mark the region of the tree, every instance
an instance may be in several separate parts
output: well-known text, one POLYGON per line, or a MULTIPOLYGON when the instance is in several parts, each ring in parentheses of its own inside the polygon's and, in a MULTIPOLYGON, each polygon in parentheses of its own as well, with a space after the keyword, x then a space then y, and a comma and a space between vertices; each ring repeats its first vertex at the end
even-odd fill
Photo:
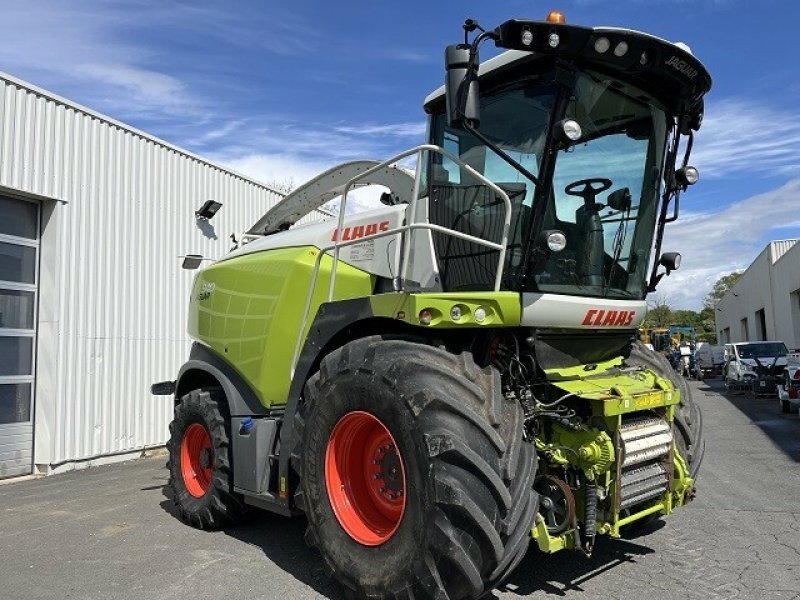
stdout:
POLYGON ((713 310, 719 301, 733 286, 741 276, 744 273, 741 271, 736 271, 722 276, 716 281, 711 291, 706 296, 704 300, 704 308, 713 310))
POLYGON ((672 322, 672 311, 667 297, 660 295, 656 295, 649 304, 648 312, 642 324, 643 327, 652 328, 669 326, 672 322))
POLYGON ((274 180, 266 184, 274 190, 287 195, 295 188, 294 180, 293 177, 288 177, 282 180, 274 180))
POLYGON ((698 328, 698 340, 708 342, 713 344, 717 344, 717 338, 715 322, 715 316, 714 309, 705 307, 699 314, 702 331, 698 328))

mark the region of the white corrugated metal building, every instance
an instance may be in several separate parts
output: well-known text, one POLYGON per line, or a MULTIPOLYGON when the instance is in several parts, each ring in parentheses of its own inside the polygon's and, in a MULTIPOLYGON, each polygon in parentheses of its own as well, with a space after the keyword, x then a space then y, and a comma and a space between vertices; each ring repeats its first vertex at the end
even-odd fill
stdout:
POLYGON ((190 350, 184 319, 193 273, 181 269, 181 256, 190 253, 217 258, 230 248, 229 234, 244 231, 282 196, 277 191, 132 128, 0 72, 0 478, 35 472, 49 473, 123 456, 165 443, 171 408, 168 398, 150 396, 150 383, 173 378, 190 350), (209 198, 222 203, 219 213, 210 221, 197 221, 194 212, 209 198))
POLYGON ((798 239, 772 241, 757 257, 735 284, 717 304, 715 314, 719 343, 763 340, 784 341, 790 350, 800 351, 800 244, 798 239))

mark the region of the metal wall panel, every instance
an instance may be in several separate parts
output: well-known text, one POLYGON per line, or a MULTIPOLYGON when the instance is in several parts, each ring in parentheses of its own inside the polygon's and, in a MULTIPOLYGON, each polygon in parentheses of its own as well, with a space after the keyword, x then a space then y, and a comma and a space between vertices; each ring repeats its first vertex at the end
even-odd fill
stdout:
POLYGON ((782 257, 794 246, 798 243, 798 239, 789 239, 785 240, 772 241, 770 244, 773 265, 782 257))
POLYGON ((758 313, 763 309, 766 328, 766 339, 785 342, 789 349, 800 349, 800 245, 797 240, 771 241, 745 271, 733 287, 718 302, 715 313, 717 332, 724 342, 756 341, 759 337, 757 333, 758 313), (745 339, 742 323, 746 318, 749 337, 745 339), (722 334, 727 331, 728 337, 722 334))
POLYGON ((31 470, 31 451, 33 440, 33 428, 31 423, 21 424, 0 424, 0 479, 15 476, 29 474, 31 470))
POLYGON ((36 463, 53 465, 164 444, 171 413, 170 399, 150 396, 149 387, 153 381, 172 379, 188 353, 185 316, 193 273, 181 269, 181 256, 191 252, 217 259, 231 247, 229 235, 244 231, 282 196, 276 191, 127 126, 0 73, 0 187, 56 201, 43 225, 41 264, 51 283, 40 294, 39 388, 36 411, 36 463), (210 222, 197 222, 193 213, 208 198, 224 204, 210 222))

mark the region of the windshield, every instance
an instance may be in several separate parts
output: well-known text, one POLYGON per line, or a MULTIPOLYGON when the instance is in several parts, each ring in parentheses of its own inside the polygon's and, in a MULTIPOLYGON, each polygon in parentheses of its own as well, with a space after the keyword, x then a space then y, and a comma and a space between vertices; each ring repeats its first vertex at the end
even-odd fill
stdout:
POLYGON ((565 117, 576 121, 582 129, 582 136, 576 144, 560 149, 557 154, 551 193, 545 215, 544 228, 564 231, 567 239, 566 249, 550 259, 535 280, 540 291, 586 296, 644 298, 649 255, 655 226, 661 170, 667 133, 667 116, 642 91, 595 73, 583 73, 578 76, 565 117))
POLYGON ((784 343, 780 342, 767 342, 763 343, 756 343, 737 346, 737 351, 740 358, 748 359, 757 358, 773 358, 787 355, 788 351, 784 343))
MULTIPOLYGON (((551 112, 555 103, 557 88, 548 79, 528 78, 482 96, 480 132, 531 173, 538 176, 546 144, 551 112)), ((501 242, 505 211, 504 203, 482 183, 467 171, 445 157, 432 153, 429 217, 432 222, 454 230, 497 242, 501 242)), ((458 156, 471 167, 494 182, 508 194, 512 204, 512 211, 506 265, 507 270, 516 270, 521 264, 525 238, 523 231, 528 224, 536 190, 534 183, 469 132, 448 127, 444 115, 440 114, 433 119, 433 142, 458 156)), ((433 236, 441 284, 446 291, 492 289, 499 258, 498 252, 434 231, 433 236)))
MULTIPOLYGON (((541 173, 548 148, 549 127, 560 92, 551 71, 541 76, 519 79, 503 87, 496 87, 481 96, 480 132, 531 173, 543 180, 541 189, 468 131, 448 127, 443 114, 434 116, 431 141, 453 153, 505 190, 512 202, 512 215, 503 286, 508 289, 529 266, 522 263, 527 240, 538 233, 529 231, 533 209, 542 204, 543 228, 564 231, 568 246, 537 267, 533 277, 525 280, 524 291, 539 291, 584 296, 644 298, 649 257, 655 225, 664 149, 668 130, 666 114, 644 92, 615 79, 588 72, 576 74, 574 87, 569 91, 565 117, 579 122, 583 136, 574 144, 556 149, 554 170, 541 173), (552 171, 552 185, 547 184, 552 171)), ((435 224, 497 242, 501 241, 504 208, 502 202, 473 176, 445 157, 431 156, 430 219, 435 224)), ((441 284, 446 291, 491 289, 498 258, 497 252, 439 233, 433 234, 441 284)))

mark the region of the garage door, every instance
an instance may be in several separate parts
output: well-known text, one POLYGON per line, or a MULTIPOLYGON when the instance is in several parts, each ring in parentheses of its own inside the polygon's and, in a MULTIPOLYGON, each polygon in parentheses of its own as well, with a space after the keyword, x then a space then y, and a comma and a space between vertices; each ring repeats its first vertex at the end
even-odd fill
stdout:
POLYGON ((37 203, 0 195, 0 478, 29 474, 32 470, 33 428, 33 415, 37 308, 39 207, 37 203))

